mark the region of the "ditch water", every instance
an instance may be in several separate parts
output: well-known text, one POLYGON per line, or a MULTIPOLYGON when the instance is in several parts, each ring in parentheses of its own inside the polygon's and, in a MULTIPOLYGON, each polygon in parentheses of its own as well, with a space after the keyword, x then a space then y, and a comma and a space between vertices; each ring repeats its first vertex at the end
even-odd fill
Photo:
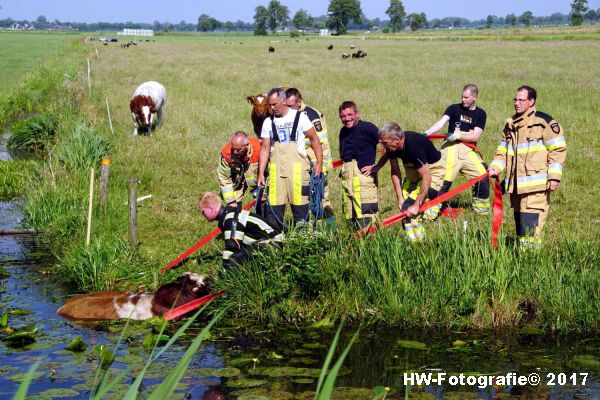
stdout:
MULTIPOLYGON (((507 334, 472 332, 419 332, 382 329, 360 332, 337 378, 333 399, 372 399, 381 391, 389 399, 411 398, 422 399, 507 398, 600 399, 600 337, 549 337, 534 331, 524 331, 507 334), (521 384, 516 379, 534 379, 534 373, 541 379, 539 385, 521 384), (487 386, 482 380, 491 375, 497 375, 496 381, 487 386), (436 382, 418 381, 429 378, 444 379, 436 382)), ((36 361, 40 362, 28 391, 29 399, 65 398, 70 399, 88 399, 97 379, 100 361, 96 346, 104 345, 116 356, 109 370, 114 377, 123 372, 123 377, 106 397, 112 399, 122 398, 150 355, 150 350, 143 345, 144 339, 153 330, 152 326, 139 322, 125 326, 124 322, 112 324, 78 324, 60 317, 55 312, 68 294, 47 272, 52 262, 31 236, 7 236, 0 236, 0 266, 8 275, 0 279, 0 315, 8 315, 6 326, 13 330, 33 325, 38 330, 32 334, 34 341, 26 345, 0 341, 0 399, 13 398, 25 374, 36 361), (64 348, 77 336, 87 345, 82 352, 69 351, 64 348)), ((212 331, 212 338, 195 354, 173 398, 192 399, 312 399, 322 365, 335 332, 334 328, 275 330, 252 325, 251 321, 230 321, 220 321, 212 331)), ((204 324, 199 323, 185 337, 165 352, 149 369, 140 390, 140 398, 146 398, 180 360, 194 336, 204 324)), ((0 202, 0 230, 20 226, 23 218, 18 202, 0 202)), ((339 348, 343 349, 354 331, 349 328, 342 336, 339 348)), ((0 339, 5 339, 10 333, 4 326, 0 339)))

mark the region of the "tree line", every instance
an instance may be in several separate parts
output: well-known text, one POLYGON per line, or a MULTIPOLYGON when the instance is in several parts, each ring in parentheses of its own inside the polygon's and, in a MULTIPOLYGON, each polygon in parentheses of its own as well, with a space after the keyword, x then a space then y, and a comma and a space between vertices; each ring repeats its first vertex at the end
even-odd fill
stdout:
POLYGON ((360 0, 330 0, 327 15, 313 17, 304 9, 300 9, 290 18, 289 8, 277 0, 270 0, 267 5, 256 6, 253 22, 235 21, 221 21, 206 14, 200 15, 196 23, 181 21, 176 24, 168 22, 138 23, 133 22, 115 23, 106 22, 88 23, 49 21, 42 15, 34 21, 23 20, 19 21, 8 18, 0 20, 0 28, 8 28, 16 24, 41 30, 56 29, 83 31, 118 31, 125 28, 136 29, 152 29, 156 32, 170 32, 174 31, 187 32, 197 31, 206 32, 221 31, 230 32, 253 31, 255 35, 265 35, 292 28, 299 31, 316 30, 327 28, 339 34, 345 34, 349 30, 370 30, 379 29, 385 32, 396 32, 407 29, 414 31, 419 29, 466 28, 481 28, 572 24, 576 26, 585 23, 597 23, 600 19, 600 8, 596 10, 587 8, 587 0, 572 0, 570 14, 555 13, 549 16, 534 16, 530 10, 518 15, 511 13, 504 16, 488 15, 486 19, 472 20, 458 16, 454 17, 428 19, 424 12, 407 12, 401 0, 391 0, 386 12, 390 20, 368 19, 363 13, 360 0))

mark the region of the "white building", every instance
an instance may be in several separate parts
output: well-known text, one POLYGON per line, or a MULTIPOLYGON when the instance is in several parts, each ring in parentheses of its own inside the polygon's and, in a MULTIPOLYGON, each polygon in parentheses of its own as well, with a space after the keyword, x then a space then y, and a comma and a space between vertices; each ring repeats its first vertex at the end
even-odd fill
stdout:
POLYGON ((154 36, 154 31, 151 29, 130 29, 126 28, 122 31, 117 33, 117 35, 134 36, 154 36))

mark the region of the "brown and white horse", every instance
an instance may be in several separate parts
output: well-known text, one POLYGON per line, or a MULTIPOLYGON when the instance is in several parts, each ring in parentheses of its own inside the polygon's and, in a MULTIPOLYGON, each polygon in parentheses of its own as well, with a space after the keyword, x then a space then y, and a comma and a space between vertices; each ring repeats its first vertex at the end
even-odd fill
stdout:
POLYGON ((149 81, 143 83, 137 87, 132 96, 130 103, 131 114, 134 122, 134 135, 139 135, 141 130, 148 135, 151 135, 152 130, 155 125, 160 125, 162 121, 162 109, 165 103, 166 97, 166 91, 163 85, 154 81, 149 81), (156 120, 153 116, 157 116, 156 120))
POLYGON ((209 294, 209 279, 205 276, 190 272, 186 272, 173 282, 168 283, 158 288, 156 292, 135 293, 131 292, 111 291, 94 292, 75 296, 69 299, 57 310, 58 314, 74 320, 111 320, 125 318, 136 320, 142 320, 162 315, 167 311, 209 294))

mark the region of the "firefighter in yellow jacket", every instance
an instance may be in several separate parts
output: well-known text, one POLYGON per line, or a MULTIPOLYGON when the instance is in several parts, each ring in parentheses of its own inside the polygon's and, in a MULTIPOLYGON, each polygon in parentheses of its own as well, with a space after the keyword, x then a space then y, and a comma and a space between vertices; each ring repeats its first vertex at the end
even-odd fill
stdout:
POLYGON ((217 169, 217 175, 220 187, 221 196, 227 206, 241 208, 244 194, 249 188, 252 192, 257 187, 258 165, 261 141, 252 137, 248 137, 245 132, 239 131, 234 133, 229 143, 222 148, 219 163, 217 169))
MULTIPOLYGON (((323 213, 322 218, 333 222, 330 218, 334 216, 329 197, 329 191, 327 175, 332 166, 333 161, 332 158, 326 123, 323 114, 313 107, 306 105, 300 92, 297 88, 288 88, 286 91, 286 103, 288 107, 302 112, 306 114, 314 127, 322 147, 323 157, 323 166, 322 171, 325 179, 323 197, 323 213)), ((305 138, 306 151, 311 162, 316 162, 316 156, 311 146, 309 139, 305 138)))
POLYGON ((503 136, 488 170, 490 176, 496 176, 505 171, 504 190, 510 194, 511 207, 513 208, 519 245, 526 248, 541 248, 541 234, 547 219, 550 193, 559 187, 566 158, 566 145, 562 127, 550 116, 536 110, 537 91, 529 86, 521 86, 517 90, 514 100, 515 114, 506 120, 503 132, 503 136))
POLYGON ((317 176, 321 176, 323 163, 322 148, 313 125, 304 113, 289 108, 286 104, 286 91, 281 88, 273 88, 268 94, 268 103, 272 111, 272 116, 264 120, 261 135, 261 146, 259 158, 259 167, 258 182, 259 186, 264 186, 266 180, 265 173, 268 163, 268 198, 265 210, 265 219, 280 232, 284 226, 285 205, 290 205, 295 223, 308 221, 309 215, 309 184, 311 167, 305 145, 305 138, 309 139, 316 158, 312 170, 317 176))

